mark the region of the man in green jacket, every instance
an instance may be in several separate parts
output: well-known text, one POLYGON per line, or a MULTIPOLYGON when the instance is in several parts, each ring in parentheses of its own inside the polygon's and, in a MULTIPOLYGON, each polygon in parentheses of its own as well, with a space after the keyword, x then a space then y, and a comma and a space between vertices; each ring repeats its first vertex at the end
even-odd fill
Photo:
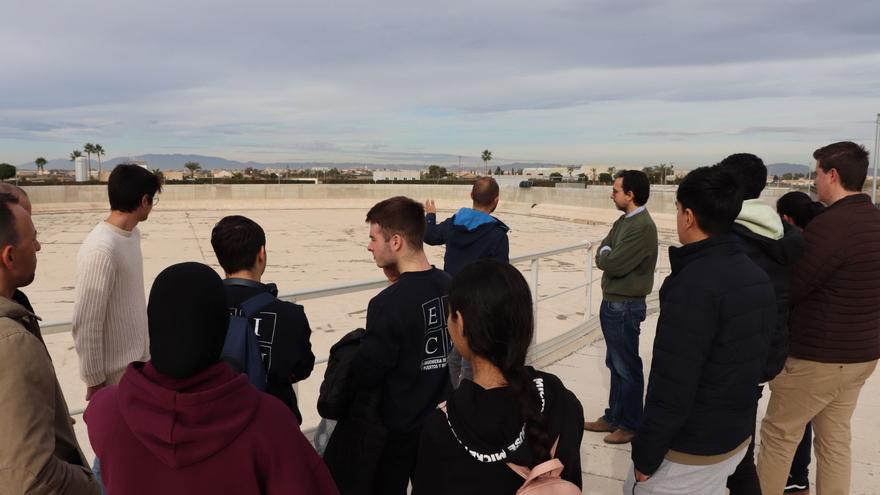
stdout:
POLYGON ((606 366, 611 370, 609 403, 603 416, 594 421, 585 423, 585 430, 610 433, 603 439, 606 443, 621 444, 630 442, 640 423, 643 407, 644 381, 643 367, 639 352, 640 323, 646 318, 645 296, 652 292, 654 275, 658 254, 658 240, 656 227, 645 206, 649 198, 650 186, 646 175, 641 171, 628 170, 617 173, 611 197, 616 207, 624 213, 614 224, 596 252, 596 266, 604 271, 602 281, 603 299, 600 310, 600 321, 606 344, 606 366))
POLYGON ((0 493, 94 495, 99 494, 99 487, 87 465, 76 439, 67 407, 47 349, 39 338, 37 316, 11 298, 17 289, 33 282, 36 266, 36 252, 41 249, 30 216, 14 195, 0 193, 0 360, 3 364, 3 371, 0 375, 0 487, 0 493))

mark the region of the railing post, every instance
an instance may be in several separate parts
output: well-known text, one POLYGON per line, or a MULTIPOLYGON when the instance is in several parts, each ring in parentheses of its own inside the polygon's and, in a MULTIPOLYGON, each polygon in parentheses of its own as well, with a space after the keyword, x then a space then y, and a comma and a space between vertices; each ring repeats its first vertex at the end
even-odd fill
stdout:
POLYGON ((537 341, 538 317, 538 295, 539 273, 538 274, 539 266, 539 257, 535 257, 531 259, 531 276, 532 280, 531 289, 533 305, 533 312, 534 330, 531 343, 533 346, 537 341))
POLYGON ((585 272, 587 278, 586 307, 584 313, 584 321, 586 321, 593 316, 592 300, 593 278, 593 260, 592 254, 593 248, 591 244, 587 246, 587 252, 585 272))

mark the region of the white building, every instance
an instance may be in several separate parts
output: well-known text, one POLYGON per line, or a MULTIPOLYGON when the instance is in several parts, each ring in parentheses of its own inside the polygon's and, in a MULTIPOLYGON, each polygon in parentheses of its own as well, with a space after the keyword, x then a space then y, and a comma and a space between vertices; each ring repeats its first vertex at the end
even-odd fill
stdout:
POLYGON ((87 161, 86 162, 86 157, 80 156, 82 157, 76 157, 74 162, 75 178, 75 182, 86 182, 90 180, 87 161))
POLYGON ((559 173, 562 177, 568 177, 568 168, 564 167, 542 167, 538 168, 523 168, 523 176, 528 177, 534 177, 549 178, 551 174, 555 173, 559 173))
POLYGON ((377 170, 373 172, 372 177, 373 181, 412 181, 421 179, 421 172, 416 170, 377 170))

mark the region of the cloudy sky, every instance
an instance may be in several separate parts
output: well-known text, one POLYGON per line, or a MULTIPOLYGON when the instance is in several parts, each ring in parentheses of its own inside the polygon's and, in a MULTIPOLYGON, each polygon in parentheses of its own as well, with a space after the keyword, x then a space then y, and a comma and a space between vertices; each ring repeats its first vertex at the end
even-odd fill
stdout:
POLYGON ((874 124, 880 105, 880 7, 877 0, 799 1, 616 0, 602 1, 513 0, 251 1, 86 0, 64 1, 0 0, 0 75, 0 162, 25 163, 37 157, 60 158, 87 141, 103 144, 109 157, 153 153, 196 153, 267 162, 315 160, 384 163, 455 163, 459 155, 474 160, 489 147, 499 161, 543 161, 575 164, 644 165, 670 161, 683 168, 715 162, 732 152, 751 151, 771 162, 809 163, 812 150, 826 143, 849 138, 873 148, 874 124))

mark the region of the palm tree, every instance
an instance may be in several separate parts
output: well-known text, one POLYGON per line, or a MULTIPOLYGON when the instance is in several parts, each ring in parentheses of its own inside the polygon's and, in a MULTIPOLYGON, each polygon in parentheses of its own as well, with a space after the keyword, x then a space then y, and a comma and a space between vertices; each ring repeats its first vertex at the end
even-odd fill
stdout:
POLYGON ((194 175, 196 171, 201 169, 201 167, 199 163, 190 161, 191 162, 186 162, 184 166, 191 171, 191 178, 195 179, 194 178, 194 175))
POLYGON ((616 168, 612 166, 610 167, 608 167, 608 173, 614 178, 616 170, 616 168))
POLYGON ((597 168, 595 167, 590 168, 592 175, 591 179, 594 184, 595 184, 597 177, 597 168))
POLYGON ((98 173, 98 180, 100 181, 101 174, 102 168, 101 155, 105 155, 105 151, 103 147, 99 144, 95 144, 93 150, 97 157, 98 161, 99 168, 98 173))
POLYGON ((74 150, 73 153, 72 151, 69 158, 71 162, 75 162, 77 157, 78 158, 82 156, 82 152, 78 150, 74 150))
POLYGON ((43 157, 38 157, 34 162, 37 168, 38 172, 39 173, 43 173, 44 170, 44 166, 47 164, 47 160, 43 157))
POLYGON ((95 152, 94 144, 90 143, 86 143, 83 148, 83 151, 87 154, 88 174, 89 180, 91 180, 91 162, 90 160, 91 154, 95 152))
POLYGON ((160 182, 164 182, 164 175, 160 168, 156 168, 152 170, 153 174, 157 176, 159 178, 160 182))
POLYGON ((483 160, 486 167, 487 173, 488 176, 488 162, 492 160, 492 152, 487 149, 482 152, 481 160, 482 159, 483 160))

